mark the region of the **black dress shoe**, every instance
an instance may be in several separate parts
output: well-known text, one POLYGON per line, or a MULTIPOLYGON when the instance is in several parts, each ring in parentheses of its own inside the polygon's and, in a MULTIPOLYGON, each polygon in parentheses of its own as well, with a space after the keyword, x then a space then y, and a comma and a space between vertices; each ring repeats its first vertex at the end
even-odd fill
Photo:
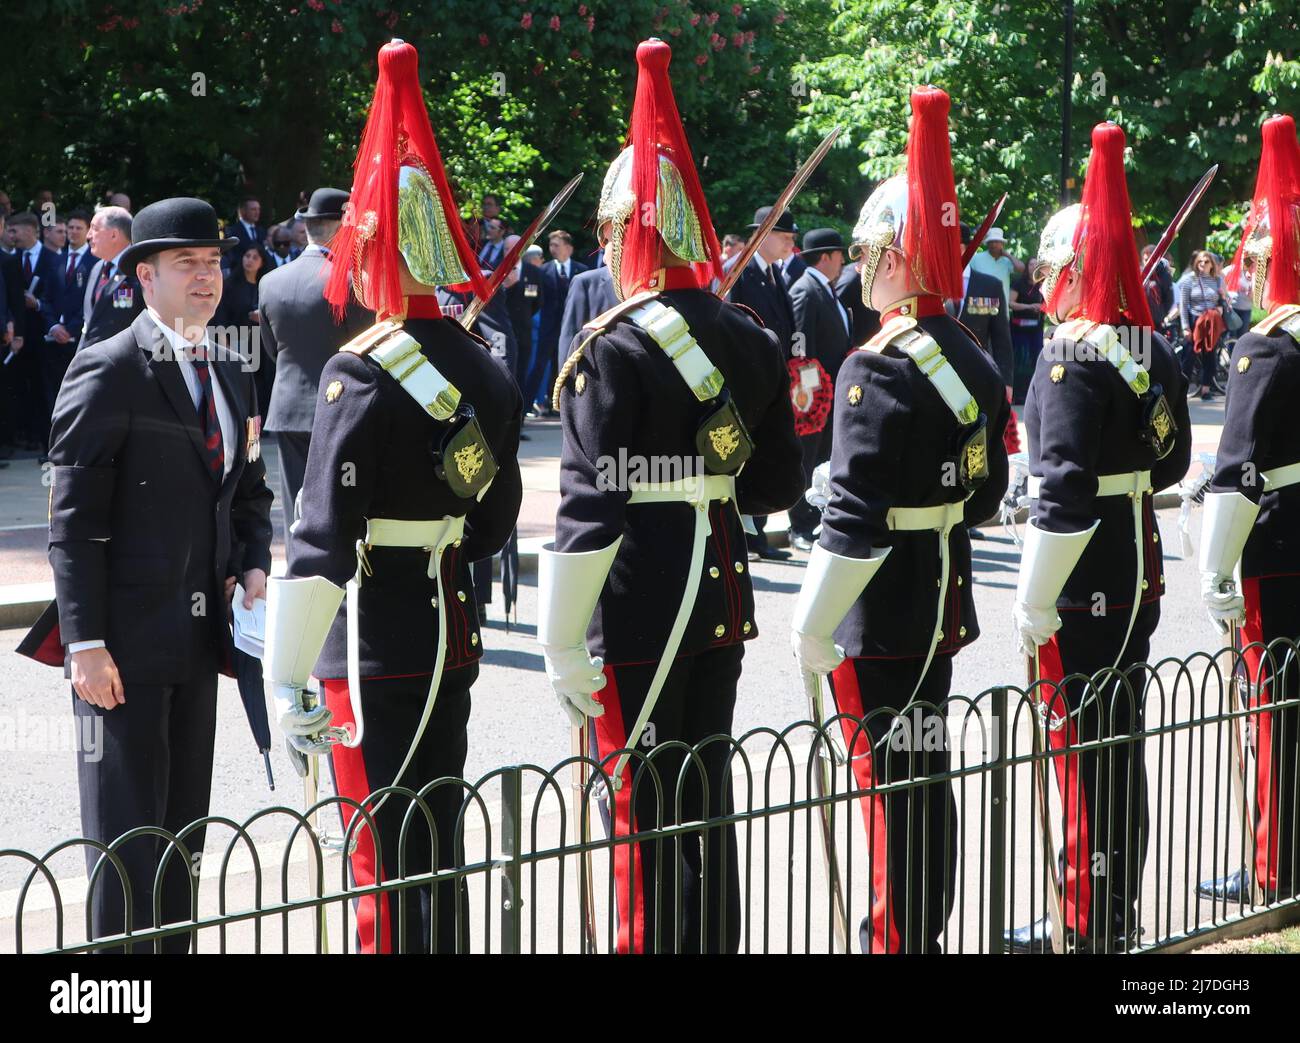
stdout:
POLYGON ((973 527, 967 529, 968 534, 968 538, 972 540, 984 540, 986 538, 982 531, 973 527))
POLYGON ((1026 954, 1045 954, 1053 951, 1050 919, 1045 916, 1027 925, 1003 932, 1003 940, 1007 952, 1026 954))
MULTIPOLYGON (((1197 887, 1197 895, 1203 898, 1231 903, 1252 904, 1255 900, 1251 871, 1244 867, 1224 877, 1200 882, 1197 887)), ((1262 900, 1267 904, 1277 901, 1278 889, 1262 888, 1262 900)))
POLYGON ((789 551, 766 545, 758 549, 757 553, 762 560, 773 561, 782 561, 789 560, 792 556, 789 551))
POLYGON ((789 537, 789 543, 792 548, 805 553, 810 553, 812 549, 814 541, 811 537, 801 534, 791 533, 789 537))
MULTIPOLYGON (((1042 954, 1060 951, 1053 937, 1049 918, 1045 916, 1031 924, 1002 933, 1007 952, 1025 954, 1042 954)), ((1070 950, 1079 953, 1120 953, 1138 947, 1142 930, 1132 927, 1126 935, 1123 920, 1116 922, 1110 936, 1106 938, 1091 939, 1073 932, 1067 932, 1070 950)))

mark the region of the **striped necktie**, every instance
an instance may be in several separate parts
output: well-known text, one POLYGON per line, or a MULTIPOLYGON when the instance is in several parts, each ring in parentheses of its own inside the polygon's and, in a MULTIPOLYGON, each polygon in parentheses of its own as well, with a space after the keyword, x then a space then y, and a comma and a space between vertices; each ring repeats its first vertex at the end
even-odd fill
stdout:
POLYGON ((213 377, 207 358, 207 346, 201 345, 195 348, 194 365, 200 386, 200 400, 197 407, 203 427, 205 459, 213 476, 219 483, 224 475, 224 449, 219 419, 212 384, 213 377))

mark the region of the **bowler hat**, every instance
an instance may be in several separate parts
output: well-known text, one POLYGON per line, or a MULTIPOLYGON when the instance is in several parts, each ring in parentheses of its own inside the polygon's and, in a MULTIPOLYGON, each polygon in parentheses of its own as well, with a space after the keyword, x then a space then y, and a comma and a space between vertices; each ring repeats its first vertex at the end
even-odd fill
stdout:
MULTIPOLYGON (((771 230, 784 232, 797 233, 798 229, 789 211, 787 210, 781 214, 771 230)), ((773 209, 770 205, 758 209, 755 213, 753 222, 746 229, 751 232, 755 231, 767 218, 773 209)))
POLYGON ((240 242, 236 237, 222 237, 215 211, 209 203, 198 198, 178 197, 159 201, 145 207, 134 216, 132 226, 132 243, 122 254, 118 263, 118 270, 132 273, 136 264, 158 252, 185 247, 218 247, 225 251, 240 242))
POLYGON ((320 187, 312 193, 307 207, 298 209, 295 214, 295 218, 304 219, 318 218, 342 220, 344 205, 349 201, 350 193, 344 190, 326 187, 320 187))
POLYGON ((836 251, 844 252, 846 248, 842 237, 838 231, 832 228, 819 228, 808 231, 804 236, 801 251, 801 255, 805 257, 813 257, 824 253, 836 251))

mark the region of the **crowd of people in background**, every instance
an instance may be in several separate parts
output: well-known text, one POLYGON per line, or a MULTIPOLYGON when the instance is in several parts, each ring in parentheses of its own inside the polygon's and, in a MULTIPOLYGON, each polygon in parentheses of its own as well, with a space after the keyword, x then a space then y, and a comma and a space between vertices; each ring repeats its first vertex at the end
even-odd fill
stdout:
MULTIPOLYGON (((0 190, 0 465, 17 451, 45 452, 51 409, 73 353, 126 327, 143 305, 133 274, 115 271, 114 260, 130 244, 131 200, 124 192, 107 192, 96 207, 59 208, 50 190, 39 190, 24 211, 15 211, 8 194, 0 190)), ((523 394, 529 419, 554 418, 551 388, 577 331, 616 302, 601 243, 582 251, 570 233, 559 228, 526 249, 502 288, 508 336, 503 354, 523 394)), ((857 268, 822 228, 803 233, 785 216, 752 263, 769 286, 758 286, 760 300, 738 288, 731 297, 751 307, 778 333, 788 358, 798 358, 818 317, 806 302, 823 287, 837 299, 848 337, 814 353, 831 381, 845 352, 874 332, 872 316, 861 300, 857 268), (824 261, 798 290, 811 259, 824 261)), ((1036 259, 1013 256, 1000 229, 992 228, 966 270, 966 299, 952 307, 1003 369, 1014 404, 1022 403, 1038 354, 1051 331, 1043 316, 1043 297, 1035 279, 1036 259)), ((1157 329, 1174 343, 1191 384, 1205 400, 1220 394, 1214 379, 1221 345, 1250 324, 1250 270, 1243 272, 1239 290, 1228 291, 1222 257, 1202 249, 1178 277, 1166 257, 1158 263, 1145 284, 1157 329)), ((265 275, 298 259, 308 247, 306 221, 296 214, 268 225, 261 200, 248 194, 224 229, 241 243, 227 255, 221 299, 214 323, 244 338, 261 322, 257 287, 265 275)), ((519 239, 496 194, 487 194, 465 228, 485 273, 499 266, 519 239)), ((724 266, 731 264, 747 243, 747 235, 733 232, 721 236, 724 266)), ((258 367, 258 390, 263 412, 270 400, 273 366, 258 367)), ((781 557, 783 552, 767 546, 761 528, 750 549, 757 556, 781 557)))

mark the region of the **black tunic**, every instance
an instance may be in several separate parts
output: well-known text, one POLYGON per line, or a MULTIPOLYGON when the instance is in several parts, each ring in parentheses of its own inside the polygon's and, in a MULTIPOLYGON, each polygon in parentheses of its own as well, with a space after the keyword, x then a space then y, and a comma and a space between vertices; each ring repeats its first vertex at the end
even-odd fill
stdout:
MULTIPOLYGON (((604 548, 624 538, 589 628, 589 650, 612 664, 656 661, 663 650, 684 590, 693 540, 692 507, 683 503, 628 505, 628 491, 607 488, 609 462, 696 457, 695 437, 705 411, 662 348, 631 321, 621 321, 591 339, 562 393, 563 447, 555 548, 561 552, 585 552, 604 548)), ((709 360, 719 369, 756 447, 736 481, 740 513, 763 515, 786 509, 803 493, 800 447, 795 436, 785 367, 775 340, 744 311, 701 290, 685 289, 665 291, 659 300, 680 312, 709 360)), ((678 653, 685 656, 757 636, 745 538, 736 503, 714 503, 710 509, 711 526, 696 603, 678 653)))
MULTIPOLYGON (((866 558, 875 548, 892 547, 891 553, 835 632, 835 640, 850 658, 925 658, 937 616, 941 565, 936 531, 891 531, 886 524, 890 507, 928 507, 961 501, 965 490, 952 479, 951 461, 961 425, 915 362, 894 347, 851 351, 840 371, 835 394, 831 467, 832 497, 823 515, 820 542, 828 551, 847 557, 866 558)), ((1002 435, 1010 413, 1002 378, 992 360, 953 318, 940 314, 919 319, 918 326, 936 341, 987 419, 988 477, 967 502, 964 513, 967 524, 979 523, 994 513, 1007 488, 1007 461, 1002 435)), ((949 534, 950 572, 937 655, 950 654, 979 636, 972 591, 970 542, 964 526, 959 523, 949 534)))
MULTIPOLYGON (((447 516, 466 516, 465 541, 444 553, 443 570, 448 624, 446 670, 478 660, 482 650, 469 564, 500 551, 514 527, 522 498, 517 458, 523 402, 509 372, 484 344, 451 319, 407 318, 403 329, 420 342, 423 354, 462 394, 462 401, 472 405, 500 470, 481 501, 459 498, 435 472, 436 450, 445 425, 434 420, 377 362, 347 351, 339 352, 324 365, 301 497, 302 518, 292 527, 289 578, 321 576, 341 586, 354 576, 357 566, 356 541, 364 536, 366 518, 434 520, 447 516)), ((360 676, 370 678, 431 674, 439 641, 434 580, 427 575, 428 554, 417 548, 374 547, 367 552, 373 574, 363 576, 359 596, 360 676)), ((346 624, 341 608, 316 667, 315 676, 326 679, 346 677, 346 624)))
POLYGON ((1300 573, 1300 484, 1265 493, 1260 473, 1300 461, 1300 426, 1292 412, 1300 401, 1300 348, 1293 337, 1277 326, 1267 333, 1251 331, 1236 341, 1230 365, 1224 425, 1217 454, 1212 490, 1219 492, 1238 491, 1262 508, 1242 554, 1242 578, 1300 573))
MULTIPOLYGON (((1163 389, 1178 428, 1174 448, 1158 462, 1153 449, 1141 440, 1143 404, 1110 362, 1059 338, 1049 341, 1037 362, 1025 406, 1030 473, 1042 479, 1040 495, 1032 505, 1032 521, 1042 530, 1060 533, 1077 532, 1101 521, 1061 593, 1060 608, 1096 610, 1102 594, 1107 610, 1132 607, 1137 565, 1131 500, 1125 495, 1096 496, 1098 476, 1151 470, 1154 493, 1179 482, 1186 474, 1191 454, 1191 429, 1186 398, 1186 381, 1167 341, 1138 327, 1116 326, 1121 341, 1163 389)), ((1162 552, 1150 493, 1143 496, 1144 578, 1147 582, 1142 603, 1157 601, 1164 591, 1162 552)))

